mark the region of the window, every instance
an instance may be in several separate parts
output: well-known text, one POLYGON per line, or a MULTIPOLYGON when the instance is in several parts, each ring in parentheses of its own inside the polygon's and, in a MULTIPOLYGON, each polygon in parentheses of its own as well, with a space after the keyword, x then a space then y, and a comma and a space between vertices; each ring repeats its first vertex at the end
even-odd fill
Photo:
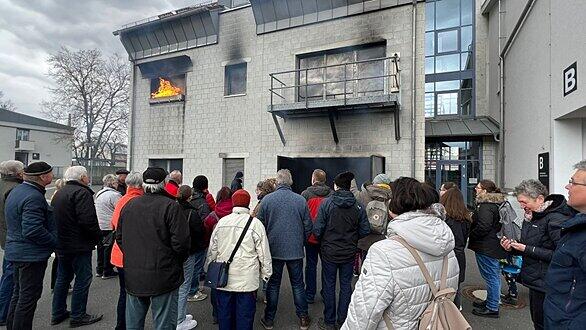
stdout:
POLYGON ((225 96, 234 95, 241 95, 246 94, 247 70, 247 63, 242 63, 231 65, 227 65, 225 68, 225 89, 224 94, 225 96))
POLYGON ((23 129, 17 129, 16 132, 16 140, 23 141, 29 141, 30 131, 31 130, 23 129))
POLYGON ((425 83, 425 116, 429 118, 448 115, 455 116, 467 116, 472 114, 472 79, 459 80, 441 81, 433 83, 425 83))
POLYGON ((182 172, 183 172, 183 160, 181 159, 149 159, 149 166, 154 167, 160 167, 164 169, 169 173, 174 170, 178 170, 182 172))

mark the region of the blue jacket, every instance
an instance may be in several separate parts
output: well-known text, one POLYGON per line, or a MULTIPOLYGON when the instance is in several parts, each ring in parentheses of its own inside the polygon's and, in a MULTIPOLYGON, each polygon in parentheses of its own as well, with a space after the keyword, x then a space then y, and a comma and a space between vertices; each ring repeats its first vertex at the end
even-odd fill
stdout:
POLYGON ((8 261, 15 262, 35 262, 46 261, 54 250, 57 242, 57 235, 51 207, 47 203, 45 199, 45 189, 37 184, 30 182, 24 182, 13 189, 6 201, 5 213, 7 225, 7 237, 5 257, 8 261))
POLYGON ((586 321, 586 213, 581 213, 562 223, 561 238, 558 242, 556 250, 553 255, 545 280, 546 286, 546 296, 544 304, 544 320, 546 329, 584 329, 586 321))
POLYGON ((289 186, 283 185, 279 185, 276 190, 263 198, 257 218, 264 224, 269 242, 270 249, 272 258, 282 260, 295 260, 304 258, 304 245, 312 230, 312 222, 310 218, 309 211, 306 201, 302 196, 293 192, 289 186))
POLYGON ((366 236, 370 233, 370 225, 364 207, 358 203, 353 193, 347 190, 337 190, 321 204, 318 213, 313 230, 313 234, 317 237, 321 244, 320 250, 322 258, 330 262, 337 263, 353 262, 356 253, 358 240, 366 236))

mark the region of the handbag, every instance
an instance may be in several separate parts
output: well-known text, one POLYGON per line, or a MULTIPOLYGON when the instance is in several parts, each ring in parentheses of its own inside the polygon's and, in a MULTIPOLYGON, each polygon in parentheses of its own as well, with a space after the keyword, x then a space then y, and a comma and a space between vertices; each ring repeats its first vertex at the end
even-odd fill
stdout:
POLYGON ((228 277, 229 267, 232 262, 235 255, 244 238, 245 235, 248 230, 253 219, 254 218, 250 217, 249 218, 229 258, 227 262, 222 262, 214 260, 208 266, 205 284, 212 289, 222 288, 228 284, 228 277))

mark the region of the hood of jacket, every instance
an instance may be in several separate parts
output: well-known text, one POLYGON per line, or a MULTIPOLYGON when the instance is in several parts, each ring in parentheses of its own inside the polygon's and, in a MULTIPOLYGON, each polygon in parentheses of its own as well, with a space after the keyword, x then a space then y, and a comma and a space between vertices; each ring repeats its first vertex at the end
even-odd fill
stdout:
POLYGON ((349 208, 356 204, 356 199, 353 194, 353 193, 347 190, 341 190, 341 189, 334 192, 331 198, 332 198, 332 203, 337 206, 341 208, 349 208))
POLYGON ((385 201, 390 200, 392 197, 392 190, 389 188, 384 187, 381 185, 377 185, 372 184, 364 186, 363 185, 363 190, 366 190, 370 198, 374 200, 385 201))
POLYGON ((486 194, 479 196, 476 197, 476 202, 480 204, 481 203, 488 203, 499 204, 503 203, 506 199, 506 198, 505 194, 499 193, 486 193, 486 194))
POLYGON ((215 212, 219 219, 227 215, 232 213, 233 209, 232 199, 227 199, 229 200, 224 200, 217 203, 216 205, 215 212))
POLYGON ((436 214, 433 211, 428 210, 424 211, 415 211, 402 214, 390 221, 387 230, 387 238, 396 234, 400 236, 416 249, 422 252, 435 256, 445 256, 454 249, 455 244, 455 240, 452 232, 448 225, 436 214))
POLYGON ((546 197, 545 201, 552 201, 552 204, 546 209, 542 212, 533 212, 533 219, 545 217, 547 215, 551 213, 558 213, 569 216, 574 216, 575 212, 572 208, 567 205, 567 202, 564 196, 559 194, 552 194, 546 197))
POLYGON ((314 195, 318 197, 326 197, 330 194, 331 190, 331 188, 325 184, 323 183, 317 183, 307 188, 307 191, 314 195))

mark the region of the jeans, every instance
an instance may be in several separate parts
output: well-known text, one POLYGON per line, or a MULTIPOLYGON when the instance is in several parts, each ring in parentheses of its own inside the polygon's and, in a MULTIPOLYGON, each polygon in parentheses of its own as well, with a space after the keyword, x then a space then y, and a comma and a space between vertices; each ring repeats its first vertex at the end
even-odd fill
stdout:
POLYGON ((12 263, 4 258, 2 266, 2 276, 0 280, 0 321, 6 322, 7 317, 9 308, 12 295, 14 288, 14 281, 13 277, 14 271, 14 267, 12 263))
POLYGON ((310 303, 314 301, 317 288, 316 278, 317 276, 317 267, 319 252, 319 245, 306 244, 305 249, 306 254, 305 275, 305 286, 307 299, 310 303))
POLYGON ((272 259, 272 275, 268 282, 266 292, 267 304, 265 311, 264 318, 271 321, 274 320, 276 314, 278 303, 280 287, 283 271, 283 267, 286 265, 289 274, 297 317, 308 316, 308 307, 303 279, 303 259, 291 260, 286 260, 272 259))
POLYGON ((123 268, 117 268, 118 272, 120 292, 119 290, 119 297, 117 307, 117 321, 116 325, 115 330, 126 330, 126 320, 125 316, 126 306, 126 294, 124 272, 123 268))
POLYGON ((545 298, 545 293, 530 289, 529 292, 530 308, 531 318, 534 325, 534 330, 540 330, 544 329, 544 315, 543 306, 545 298))
POLYGON ((113 273, 113 266, 110 262, 110 259, 112 250, 112 246, 107 247, 103 245, 103 239, 110 234, 113 230, 101 230, 101 236, 98 241, 97 248, 97 259, 96 270, 97 274, 104 274, 109 275, 113 273))
POLYGON ((177 325, 178 289, 165 294, 149 297, 137 297, 127 293, 126 324, 127 329, 132 330, 143 330, 146 316, 146 315, 150 306, 154 321, 154 328, 157 330, 175 330, 177 325))
POLYGON ((352 261, 344 263, 333 263, 322 259, 322 294, 324 301, 324 320, 327 325, 335 325, 336 321, 336 280, 339 275, 340 289, 338 298, 337 321, 340 324, 344 323, 347 313, 351 298, 352 290, 351 284, 352 284, 354 262, 352 261))
POLYGON ((255 292, 234 292, 219 290, 216 291, 219 315, 218 318, 219 330, 252 330, 253 328, 256 305, 256 296, 255 292))
POLYGON ((52 315, 53 319, 57 318, 66 313, 67 307, 67 297, 69 288, 71 281, 75 278, 71 300, 71 320, 78 320, 82 318, 86 315, 87 300, 92 279, 92 264, 91 266, 92 251, 84 252, 68 254, 59 254, 58 270, 57 279, 55 285, 52 304, 52 315))
POLYGON ((179 288, 178 295, 178 312, 177 325, 185 320, 187 309, 187 300, 189 291, 192 283, 192 279, 195 260, 195 255, 190 255, 183 265, 184 273, 184 281, 179 288))
POLYGON ((454 296, 454 300, 453 301, 456 306, 456 307, 461 308, 462 306, 461 288, 461 283, 459 283, 458 286, 456 293, 454 296))
POLYGON ((487 294, 486 305, 487 309, 494 311, 498 311, 499 309, 500 292, 501 288, 500 275, 500 267, 498 259, 493 258, 482 254, 476 253, 476 258, 479 270, 482 277, 485 281, 487 289, 487 294))
POLYGON ((200 285, 200 276, 203 272, 203 270, 206 258, 207 253, 206 249, 202 251, 198 251, 193 254, 194 258, 193 271, 191 286, 189 293, 190 297, 194 295, 199 291, 200 285))
POLYGON ((53 259, 51 269, 51 276, 50 280, 51 282, 50 287, 52 291, 54 289, 57 277, 58 269, 58 259, 56 253, 55 256, 53 259))
POLYGON ((14 280, 14 288, 7 318, 7 329, 24 330, 32 329, 32 326, 37 303, 41 296, 43 287, 43 280, 47 264, 47 260, 40 262, 13 262, 14 272, 13 278, 14 280))

